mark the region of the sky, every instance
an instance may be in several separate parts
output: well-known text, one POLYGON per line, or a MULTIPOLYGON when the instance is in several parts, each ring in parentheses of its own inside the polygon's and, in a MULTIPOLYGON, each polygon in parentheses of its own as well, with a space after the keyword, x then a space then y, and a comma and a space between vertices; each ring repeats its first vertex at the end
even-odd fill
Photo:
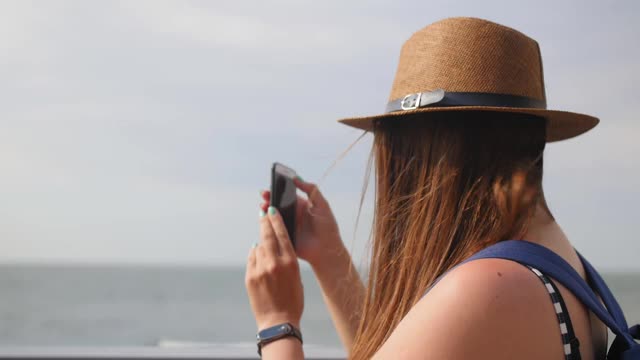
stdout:
POLYGON ((318 181, 338 218, 343 238, 358 263, 364 264, 373 204, 367 195, 357 232, 354 228, 372 136, 367 134, 323 179, 322 174, 362 132, 335 122, 344 117, 382 113, 388 97, 402 43, 416 31, 430 23, 449 16, 477 16, 518 29, 541 43, 549 108, 593 114, 602 122, 590 133, 546 146, 544 187, 549 206, 570 240, 596 267, 609 271, 640 270, 640 237, 638 230, 640 195, 639 94, 640 90, 639 1, 449 1, 445 2, 349 0, 301 1, 19 1, 0 1, 0 221, 0 263, 101 263, 243 266, 251 244, 258 239, 259 190, 268 188, 271 162, 278 161, 291 166, 308 181, 318 181))

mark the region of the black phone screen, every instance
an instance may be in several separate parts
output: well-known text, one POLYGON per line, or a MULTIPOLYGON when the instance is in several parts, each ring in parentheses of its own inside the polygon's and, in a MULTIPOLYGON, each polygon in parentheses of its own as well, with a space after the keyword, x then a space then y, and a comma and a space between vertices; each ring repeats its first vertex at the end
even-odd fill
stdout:
POLYGON ((297 198, 296 187, 292 179, 296 176, 295 171, 286 166, 276 162, 272 167, 270 204, 276 208, 282 216, 290 238, 295 248, 295 223, 297 198))

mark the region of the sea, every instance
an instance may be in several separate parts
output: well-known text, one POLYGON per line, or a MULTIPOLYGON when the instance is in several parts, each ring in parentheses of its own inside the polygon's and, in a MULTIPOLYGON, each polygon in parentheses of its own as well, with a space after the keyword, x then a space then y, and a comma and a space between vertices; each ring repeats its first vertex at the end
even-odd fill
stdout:
MULTIPOLYGON (((0 273, 0 346, 152 346, 176 343, 232 344, 254 344, 256 325, 253 319, 244 284, 244 268, 201 267, 65 266, 1 265, 0 273)), ((305 308, 301 325, 306 343, 331 348, 341 348, 340 343, 322 299, 321 291, 311 271, 306 269, 302 273, 305 296, 305 308)), ((618 299, 630 323, 640 323, 640 273, 604 273, 603 276, 618 299)))

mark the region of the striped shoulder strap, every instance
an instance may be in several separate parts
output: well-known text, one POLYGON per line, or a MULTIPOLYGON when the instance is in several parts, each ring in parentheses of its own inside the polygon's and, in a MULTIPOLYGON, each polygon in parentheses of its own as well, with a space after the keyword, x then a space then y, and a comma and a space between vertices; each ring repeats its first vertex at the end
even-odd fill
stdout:
POLYGON ((640 326, 636 325, 629 328, 620 306, 602 278, 586 259, 578 253, 586 272, 589 283, 585 282, 579 274, 560 256, 543 246, 526 241, 518 240, 506 240, 498 243, 484 249, 467 259, 463 263, 484 258, 500 258, 515 261, 535 268, 559 282, 569 290, 605 324, 616 336, 608 352, 608 359, 640 360, 640 345, 633 339, 640 339, 640 326), (606 307, 602 305, 598 296, 602 299, 606 307))
POLYGON ((544 274, 534 267, 526 266, 528 268, 541 280, 550 296, 556 315, 559 325, 565 360, 581 360, 581 357, 579 347, 579 342, 575 334, 569 313, 566 305, 562 296, 554 282, 544 274))

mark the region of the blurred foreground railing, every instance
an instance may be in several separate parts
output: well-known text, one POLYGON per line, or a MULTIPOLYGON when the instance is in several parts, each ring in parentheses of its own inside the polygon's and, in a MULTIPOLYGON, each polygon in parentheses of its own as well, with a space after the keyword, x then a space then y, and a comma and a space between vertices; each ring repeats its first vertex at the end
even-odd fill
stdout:
MULTIPOLYGON (((169 346, 159 347, 153 346, 143 347, 61 347, 4 347, 0 347, 0 359, 71 359, 75 360, 112 359, 124 360, 129 359, 151 359, 172 360, 184 359, 188 360, 195 359, 259 359, 254 344, 211 344, 211 345, 191 347, 181 346, 169 346)), ((304 345, 305 359, 322 359, 333 360, 346 358, 344 351, 337 349, 332 349, 324 347, 311 345, 304 345)))

